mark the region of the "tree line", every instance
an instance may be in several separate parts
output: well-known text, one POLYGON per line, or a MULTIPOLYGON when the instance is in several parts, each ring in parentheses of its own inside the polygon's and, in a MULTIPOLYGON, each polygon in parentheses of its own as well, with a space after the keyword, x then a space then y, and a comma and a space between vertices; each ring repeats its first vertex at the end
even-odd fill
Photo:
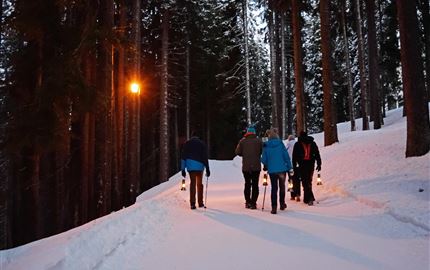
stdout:
POLYGON ((198 130, 208 145, 211 159, 231 159, 236 144, 246 126, 253 123, 260 133, 270 127, 277 127, 283 137, 303 131, 316 132, 325 131, 325 146, 338 142, 336 122, 351 121, 351 131, 382 127, 385 110, 404 105, 408 129, 406 156, 423 155, 429 151, 430 132, 428 110, 430 62, 429 1, 339 0, 335 1, 315 0, 243 0, 239 1, 147 0, 65 1, 43 0, 26 1, 2 0, 0 8, 0 128, 0 248, 9 248, 64 231, 133 204, 138 194, 166 180, 178 171, 181 144, 190 137, 191 130, 198 130), (360 128, 355 123, 355 118, 364 118, 360 128), (129 91, 132 83, 136 83, 136 92, 129 91))

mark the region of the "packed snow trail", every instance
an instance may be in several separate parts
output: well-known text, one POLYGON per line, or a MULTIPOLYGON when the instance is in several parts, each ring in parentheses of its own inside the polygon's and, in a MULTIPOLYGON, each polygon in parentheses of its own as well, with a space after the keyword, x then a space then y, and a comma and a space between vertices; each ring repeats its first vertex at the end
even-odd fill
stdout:
POLYGON ((247 269, 401 269, 428 270, 430 253, 429 242, 430 223, 429 196, 429 156, 404 160, 405 121, 398 113, 392 112, 385 121, 384 129, 378 131, 356 132, 343 132, 340 125, 340 143, 330 147, 322 147, 322 134, 315 135, 323 158, 323 186, 313 186, 318 203, 313 206, 287 200, 287 209, 275 215, 270 214, 270 184, 266 190, 265 212, 261 211, 264 188, 261 184, 257 210, 245 209, 243 195, 243 177, 241 171, 241 158, 236 158, 232 161, 210 161, 212 175, 209 179, 207 209, 189 210, 189 181, 187 177, 187 191, 180 191, 180 174, 175 175, 168 181, 142 194, 135 205, 94 221, 65 233, 10 250, 0 252, 0 270, 19 269, 159 269, 195 269, 247 269))

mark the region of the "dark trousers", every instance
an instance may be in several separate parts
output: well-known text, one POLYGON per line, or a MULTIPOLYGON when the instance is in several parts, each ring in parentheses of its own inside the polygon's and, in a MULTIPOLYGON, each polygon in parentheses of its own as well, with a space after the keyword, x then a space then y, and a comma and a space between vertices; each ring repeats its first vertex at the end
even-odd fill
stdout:
POLYGON ((294 175, 290 178, 292 178, 293 185, 293 189, 291 193, 291 197, 300 197, 301 195, 301 186, 300 188, 301 181, 300 177, 298 175, 294 175))
POLYGON ((314 170, 314 164, 313 162, 309 162, 303 161, 299 166, 300 171, 300 175, 303 187, 304 195, 303 201, 304 203, 308 203, 311 201, 315 201, 315 198, 312 189, 312 181, 314 170))
POLYGON ((197 188, 197 192, 198 202, 199 206, 203 206, 203 183, 202 185, 203 172, 201 171, 191 171, 189 172, 191 184, 190 185, 190 204, 191 206, 195 206, 196 202, 196 186, 197 188))
POLYGON ((286 192, 285 187, 286 175, 285 171, 280 173, 273 173, 268 175, 270 175, 271 185, 271 197, 272 209, 277 209, 277 200, 278 186, 279 188, 279 198, 280 206, 285 205, 285 194, 286 192))
POLYGON ((253 171, 249 172, 243 171, 243 173, 245 181, 244 190, 244 194, 245 200, 247 204, 252 204, 256 205, 257 200, 259 195, 259 190, 258 183, 259 179, 260 171, 253 171))

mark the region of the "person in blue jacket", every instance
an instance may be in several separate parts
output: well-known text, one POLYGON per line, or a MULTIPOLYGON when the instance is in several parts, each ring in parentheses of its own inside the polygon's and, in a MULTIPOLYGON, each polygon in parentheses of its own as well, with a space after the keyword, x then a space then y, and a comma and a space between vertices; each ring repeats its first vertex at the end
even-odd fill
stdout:
POLYGON ((286 191, 285 187, 286 177, 286 173, 292 169, 291 161, 287 150, 283 142, 279 138, 278 133, 276 128, 273 128, 267 131, 268 141, 264 143, 263 148, 263 152, 261 160, 264 166, 262 170, 268 171, 270 177, 271 185, 271 199, 272 209, 271 213, 276 215, 277 211, 277 200, 278 186, 279 188, 279 196, 280 210, 284 210, 287 206, 285 202, 285 195, 286 191))
POLYGON ((202 181, 203 175, 203 171, 206 167, 206 176, 209 177, 210 173, 208 158, 208 154, 207 147, 203 141, 199 139, 196 131, 193 131, 191 137, 184 145, 182 149, 181 158, 181 172, 183 177, 187 176, 186 175, 186 170, 188 171, 190 178, 190 201, 191 209, 196 209, 196 186, 197 188, 197 198, 199 207, 204 207, 203 196, 203 185, 202 181))

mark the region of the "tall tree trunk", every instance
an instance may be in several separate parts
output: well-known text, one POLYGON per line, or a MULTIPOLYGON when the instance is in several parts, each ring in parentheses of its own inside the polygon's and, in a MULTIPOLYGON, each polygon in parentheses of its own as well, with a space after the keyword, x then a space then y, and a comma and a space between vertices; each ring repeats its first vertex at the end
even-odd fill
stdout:
MULTIPOLYGON (((96 114, 93 110, 88 113, 88 151, 87 155, 88 161, 88 203, 86 206, 84 201, 81 202, 82 207, 88 207, 88 220, 92 220, 97 218, 97 209, 98 201, 97 192, 96 157, 96 114)), ((97 66, 95 53, 90 53, 86 60, 85 77, 88 85, 94 89, 96 89, 97 66)))
MULTIPOLYGON (((141 0, 135 0, 134 12, 134 18, 133 23, 135 30, 134 42, 136 49, 134 61, 137 80, 140 81, 141 79, 141 23, 141 0)), ((135 194, 133 199, 135 202, 136 196, 140 193, 141 171, 141 163, 140 165, 141 157, 141 130, 141 116, 140 118, 141 110, 141 101, 140 96, 138 94, 136 104, 136 135, 135 133, 136 141, 136 176, 134 185, 135 187, 135 194)))
POLYGON ((363 37, 361 23, 362 22, 361 17, 361 11, 360 4, 359 0, 353 0, 355 5, 356 17, 355 15, 358 40, 358 60, 359 64, 360 82, 361 102, 361 106, 362 126, 362 130, 368 130, 369 128, 368 116, 367 103, 367 96, 366 77, 365 73, 364 50, 363 37))
POLYGON ((286 51, 285 40, 285 32, 286 22, 285 24, 286 18, 286 12, 282 10, 281 15, 281 31, 280 29, 281 37, 281 72, 281 82, 282 112, 282 123, 281 138, 284 139, 286 138, 286 110, 286 58, 286 54, 285 49, 286 51))
POLYGON ((189 35, 187 32, 187 37, 186 56, 186 73, 185 77, 186 83, 186 140, 189 140, 190 136, 190 40, 189 35))
POLYGON ((272 127, 279 128, 278 117, 278 108, 277 103, 278 105, 277 94, 278 96, 277 77, 278 74, 277 69, 277 52, 274 35, 274 28, 276 27, 274 24, 274 18, 276 15, 275 11, 269 11, 269 19, 268 23, 269 35, 270 51, 271 83, 271 89, 272 111, 272 127))
POLYGON ((106 215, 111 209, 111 193, 112 189, 111 184, 111 151, 112 147, 111 142, 112 137, 111 120, 112 115, 111 108, 112 82, 112 44, 107 36, 113 30, 113 0, 107 0, 101 2, 99 23, 101 30, 104 35, 100 43, 100 48, 98 58, 99 71, 97 80, 99 93, 98 98, 98 106, 96 116, 96 167, 97 171, 96 174, 98 187, 98 216, 106 215))
POLYGON ((379 78, 378 59, 377 44, 376 35, 375 12, 375 0, 366 0, 367 6, 366 10, 367 12, 368 36, 368 47, 369 69, 369 91, 371 95, 371 110, 372 118, 374 122, 374 129, 381 129, 381 112, 379 86, 379 78))
POLYGON ((346 64, 346 70, 348 86, 348 103, 349 115, 351 126, 351 131, 355 131, 356 129, 355 124, 354 101, 354 96, 352 84, 351 71, 351 66, 349 52, 349 45, 347 33, 346 28, 345 11, 346 0, 342 0, 341 3, 341 23, 342 33, 344 41, 344 53, 346 64))
POLYGON ((252 122, 251 115, 251 105, 250 84, 249 62, 248 29, 248 0, 243 0, 242 4, 243 8, 243 21, 244 33, 245 55, 245 83, 246 93, 247 115, 247 122, 249 126, 252 122))
POLYGON ((407 120, 407 134, 406 157, 419 156, 424 155, 430 151, 430 131, 429 112, 427 102, 423 97, 425 96, 424 78, 423 69, 423 64, 421 56, 421 47, 419 42, 416 41, 419 39, 419 32, 416 6, 412 4, 407 0, 397 0, 398 16, 400 34, 401 54, 403 89, 405 99, 407 120))
POLYGON ((161 58, 162 64, 161 82, 160 105, 160 171, 159 176, 160 182, 164 182, 168 180, 169 168, 169 133, 168 96, 168 46, 169 38, 168 34, 169 28, 169 11, 167 10, 163 12, 162 21, 162 54, 161 58))
POLYGON ((304 85, 303 77, 303 73, 302 60, 303 62, 302 53, 301 29, 300 22, 300 12, 299 8, 301 4, 301 0, 292 0, 292 25, 294 49, 294 66, 296 97, 296 134, 300 134, 301 131, 307 131, 305 115, 304 85))
MULTIPOLYGON (((125 128, 124 117, 124 107, 126 91, 126 85, 127 85, 125 77, 126 67, 126 55, 125 44, 121 44, 118 48, 118 65, 117 78, 118 84, 117 88, 116 121, 116 135, 118 142, 117 146, 118 156, 118 171, 119 177, 118 186, 114 188, 118 190, 118 198, 116 204, 116 208, 121 207, 125 205, 124 196, 124 187, 123 183, 125 180, 126 175, 125 170, 125 154, 126 156, 125 147, 125 136, 124 132, 125 128)), ((127 24, 127 8, 125 0, 120 0, 119 14, 120 17, 119 22, 119 36, 121 40, 125 39, 126 28, 127 24)))
POLYGON ((335 111, 333 101, 332 83, 331 66, 330 61, 331 63, 330 32, 330 20, 329 0, 321 0, 320 3, 321 32, 322 60, 323 89, 324 95, 324 99, 323 103, 324 109, 324 145, 327 146, 339 141, 338 140, 337 133, 337 128, 334 115, 335 111))

